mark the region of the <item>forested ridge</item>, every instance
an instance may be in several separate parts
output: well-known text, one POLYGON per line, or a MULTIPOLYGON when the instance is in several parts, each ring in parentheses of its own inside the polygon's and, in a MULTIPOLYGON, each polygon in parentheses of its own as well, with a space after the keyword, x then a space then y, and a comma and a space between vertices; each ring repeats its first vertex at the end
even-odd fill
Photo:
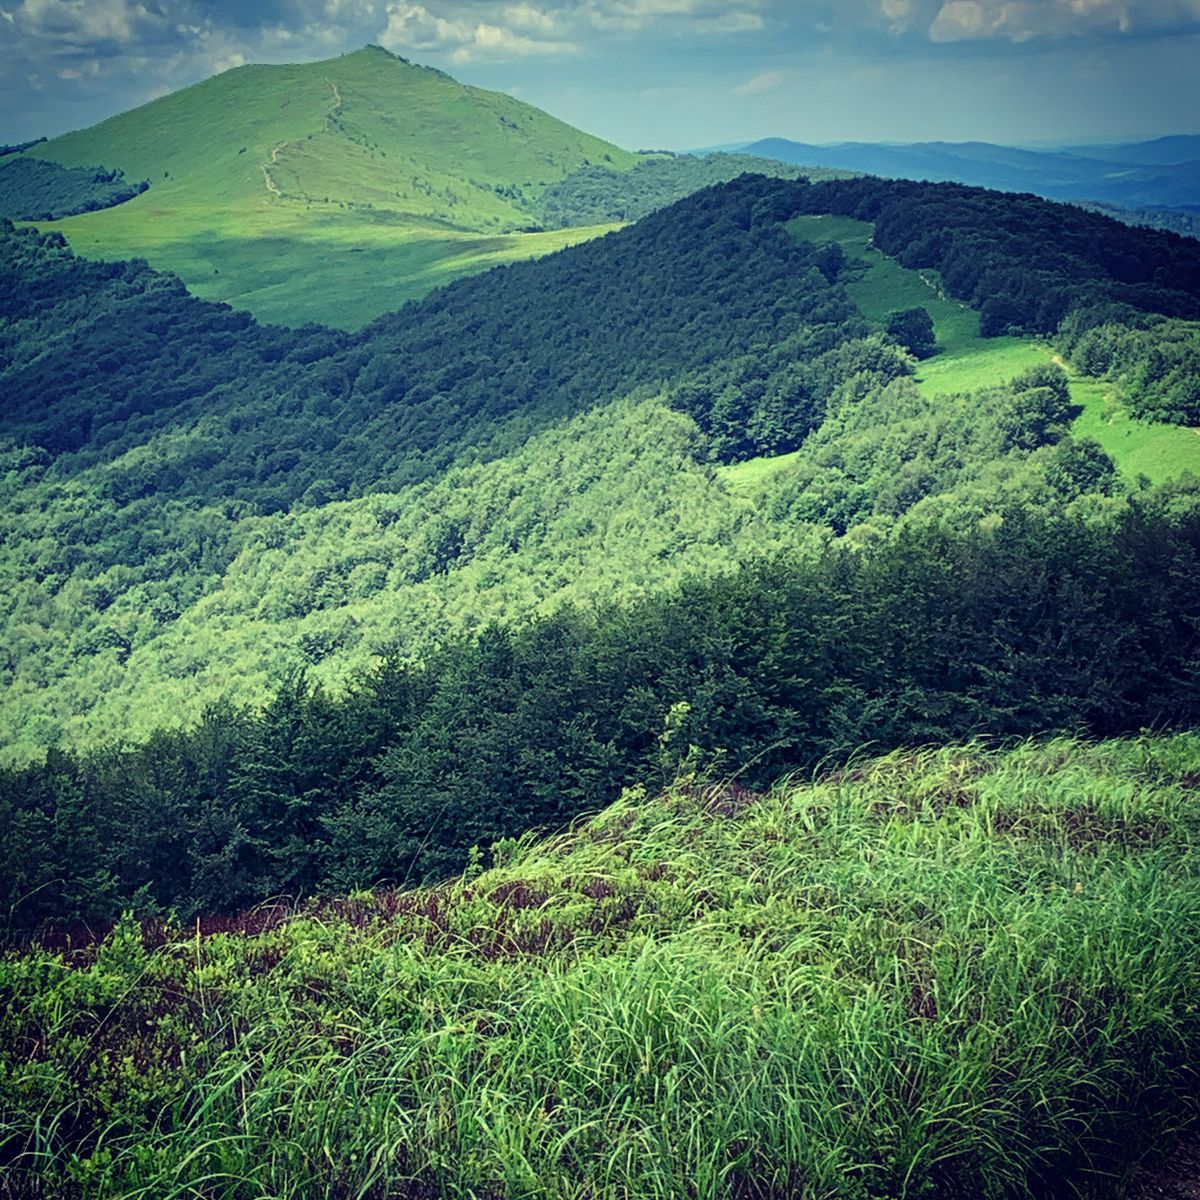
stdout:
POLYGON ((761 180, 734 183, 683 201, 672 213, 536 263, 518 264, 452 285, 351 337, 311 326, 298 331, 260 326, 245 315, 190 299, 182 285, 137 264, 93 264, 74 258, 59 239, 9 230, 5 342, 6 431, 55 455, 55 476, 115 457, 160 434, 191 426, 203 415, 221 418, 199 426, 196 456, 166 490, 148 480, 144 490, 248 498, 263 511, 291 504, 319 477, 329 500, 425 479, 470 449, 490 456, 520 443, 534 428, 643 383, 656 383, 732 353, 747 353, 800 336, 824 349, 866 331, 847 299, 819 270, 817 252, 787 236, 776 219, 755 220, 754 207, 771 188, 761 180))
POLYGON ((352 335, 312 326, 289 331, 190 297, 178 282, 143 265, 86 263, 56 238, 6 226, 0 377, 6 394, 5 671, 10 757, 36 762, 10 779, 15 919, 105 918, 127 903, 191 911, 277 892, 352 886, 452 870, 470 846, 601 805, 656 766, 666 715, 690 713, 678 737, 762 775, 857 745, 1080 726, 1101 733, 1193 718, 1195 484, 1153 492, 1130 483, 1095 443, 1073 439, 1069 377, 1049 363, 971 393, 932 395, 915 384, 904 321, 879 331, 852 303, 844 285, 861 269, 836 246, 799 241, 784 226, 797 212, 850 212, 874 220, 877 241, 985 311, 996 297, 1019 305, 1035 265, 1065 320, 1060 344, 1084 370, 1117 372, 1135 401, 1151 403, 1185 376, 1199 279, 1177 239, 1029 198, 859 179, 816 184, 747 177, 703 191, 620 232, 551 257, 456 283, 352 335), (930 604, 932 630, 956 626, 937 561, 997 555, 955 602, 979 626, 961 643, 865 653, 897 616, 883 601, 914 571, 913 607, 930 604), (266 776, 302 772, 297 730, 338 729, 381 678, 419 700, 319 745, 300 813, 266 776), (817 645, 827 682, 802 696, 740 701, 782 684, 765 629, 803 658, 793 627, 817 645), (163 772, 146 794, 166 817, 132 814, 98 782, 163 772), (1110 604, 1078 616, 1093 667, 1071 658, 1075 593, 1038 590, 1054 575, 1110 604), (1157 379, 1135 370, 1161 324, 1178 333, 1180 363, 1157 379), (749 494, 728 487, 719 466, 793 456, 749 494), (695 693, 737 642, 755 648, 707 709, 695 693), (712 640, 682 599, 655 599, 678 588, 738 617, 712 640), (94 854, 122 823, 159 831, 112 861, 94 854), (505 661, 559 662, 555 680, 487 672, 492 649, 505 661), (675 624, 702 631, 664 664, 637 666, 641 646, 671 648, 675 624), (76 871, 58 892, 34 868, 39 843, 76 871), (289 703, 303 716, 281 745, 253 748, 289 703), (1057 632, 1017 670, 1035 611, 1057 632), (837 607, 859 614, 862 642, 833 642, 837 607), (1062 547, 1076 538, 1110 540, 1086 553, 1086 581, 1062 547), (954 273, 968 248, 987 269, 975 280, 954 273), (70 834, 79 805, 109 825, 70 834), (504 696, 535 696, 513 727, 504 696), (996 598, 980 579, 1008 577, 1015 592, 996 598), (1086 349, 1121 329, 1121 354, 1086 349), (1029 581, 1018 568, 1024 553, 1042 574, 1029 581), (789 614, 791 579, 807 598, 789 614), (496 765, 518 745, 516 774, 496 765), (739 586, 769 598, 746 608, 739 586), (874 593, 870 571, 895 572, 874 593))
POLYGON ((0 154, 0 217, 12 220, 52 220, 115 206, 143 193, 149 186, 149 181, 128 182, 120 170, 107 170, 102 167, 70 167, 14 152, 36 144, 15 147, 10 155, 0 154))
POLYGON ((1073 728, 1095 735, 1194 724, 1200 711, 1200 497, 1167 491, 1084 516, 1032 515, 1018 505, 964 535, 927 525, 867 551, 837 545, 816 556, 772 558, 708 582, 696 580, 632 606, 560 613, 522 628, 496 625, 431 652, 418 664, 389 660, 337 698, 295 674, 260 711, 216 704, 192 727, 78 754, 55 748, 32 766, 0 772, 0 824, 5 828, 2 906, 14 932, 50 921, 103 924, 131 905, 140 913, 228 911, 276 894, 295 896, 438 878, 462 868, 470 849, 601 808, 628 785, 658 786, 689 770, 763 787, 785 769, 805 771, 858 749, 1073 728))
POLYGON ((1200 317, 1200 242, 1164 230, 1131 229, 1097 213, 1024 195, 1010 195, 962 185, 888 181, 866 177, 817 183, 797 194, 795 212, 838 214, 875 222, 875 245, 907 266, 936 269, 948 292, 980 310, 985 337, 1014 328, 1027 333, 1052 334, 1071 310, 1104 301, 1115 301, 1142 311, 1192 319, 1200 317))
POLYGON ((747 177, 699 193, 619 233, 536 262, 517 264, 451 285, 350 337, 311 326, 297 331, 259 325, 245 315, 192 300, 177 282, 136 264, 90 263, 72 256, 62 239, 4 226, 3 372, 6 437, 50 454, 56 477, 119 455, 165 432, 198 433, 196 459, 164 488, 145 480, 141 490, 244 497, 266 511, 298 500, 320 471, 330 499, 427 478, 468 446, 493 454, 519 443, 530 429, 642 384, 667 382, 690 369, 791 344, 793 357, 802 361, 867 331, 837 283, 842 261, 786 236, 780 224, 796 212, 837 212, 875 221, 875 244, 907 265, 936 268, 949 292, 981 309, 985 334, 1015 328, 1053 334, 1066 313, 1107 303, 1169 318, 1200 315, 1200 247, 1175 235, 1127 227, 1083 210, 975 189, 859 179, 810 184, 747 177), (300 429, 321 441, 320 454, 305 454, 300 429), (519 425, 505 437, 504 420, 515 414, 519 425), (199 416, 222 418, 196 429, 199 416))

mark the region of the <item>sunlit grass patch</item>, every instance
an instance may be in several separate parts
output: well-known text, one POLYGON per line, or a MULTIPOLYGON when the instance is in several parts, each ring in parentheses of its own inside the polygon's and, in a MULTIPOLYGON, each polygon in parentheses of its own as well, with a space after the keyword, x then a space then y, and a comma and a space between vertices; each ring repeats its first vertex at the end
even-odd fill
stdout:
POLYGON ((1200 739, 1186 735, 1086 745, 1066 740, 990 753, 976 747, 898 753, 762 793, 689 784, 657 797, 635 794, 567 835, 500 846, 497 866, 430 890, 372 895, 176 930, 124 925, 102 945, 71 956, 32 950, 2 960, 3 1152, 18 1195, 712 1197, 1010 1196, 1069 1188, 1085 1196, 1124 1171, 1191 1111, 1199 1037, 1200 870, 1198 866, 1200 739))

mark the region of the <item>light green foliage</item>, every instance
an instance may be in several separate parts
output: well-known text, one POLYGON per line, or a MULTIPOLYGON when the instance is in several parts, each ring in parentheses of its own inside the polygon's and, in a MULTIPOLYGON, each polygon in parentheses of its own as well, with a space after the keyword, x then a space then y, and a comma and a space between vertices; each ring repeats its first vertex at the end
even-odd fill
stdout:
POLYGON ((92 127, 33 147, 27 154, 72 166, 99 163, 151 181, 151 190, 127 205, 54 223, 82 256, 116 259, 144 256, 153 266, 178 273, 197 295, 245 307, 263 319, 297 325, 310 320, 352 329, 449 279, 509 260, 543 254, 604 231, 593 229, 544 234, 519 232, 537 224, 536 205, 544 188, 590 162, 629 168, 636 157, 504 95, 466 87, 438 71, 417 67, 373 47, 337 59, 296 66, 248 66, 233 70, 92 127))
POLYGON ((566 836, 497 847, 497 867, 428 891, 353 896, 283 921, 270 910, 192 930, 121 926, 96 954, 13 953, 0 960, 0 985, 11 1000, 0 1018, 1 1138, 11 1180, 38 1179, 45 1195, 174 1197, 495 1196, 717 1200, 735 1193, 849 1200, 888 1196, 1051 1194, 1069 1180, 1074 1195, 1096 1196, 1174 1131, 1189 1111, 1200 1027, 1193 1000, 1200 947, 1200 819, 1192 799, 1200 741, 1186 735, 1086 745, 1064 740, 991 753, 972 747, 901 753, 758 795, 733 786, 685 786, 651 798, 637 791, 566 836))
POLYGON ((1067 389, 1066 376, 1051 365, 1059 386, 1054 393, 1036 377, 1018 376, 1007 385, 975 392, 930 398, 910 380, 903 378, 860 395, 848 383, 823 424, 784 469, 732 476, 743 493, 758 483, 756 501, 774 521, 817 521, 853 538, 875 538, 887 533, 894 524, 933 519, 964 527, 996 510, 1003 495, 1034 507, 1055 507, 1087 491, 1109 492, 1113 484, 1111 464, 1104 460, 1100 475, 1079 480, 1057 468, 1071 441, 1066 437, 1067 389))
POLYGON ((1142 317, 1112 307, 1074 312, 1061 326, 1057 343, 1078 369, 1089 376, 1107 379, 1118 384, 1118 393, 1132 414, 1143 419, 1200 427, 1200 322, 1156 317, 1142 317))
MULTIPOLYGON (((490 463, 457 467, 429 485, 268 517, 246 517, 230 528, 216 509, 187 518, 231 541, 227 562, 180 564, 171 589, 177 611, 161 614, 146 585, 130 589, 100 609, 86 587, 70 584, 48 608, 32 580, 21 584, 8 599, 9 651, 27 666, 5 695, 10 751, 32 752, 49 730, 89 742, 118 727, 133 736, 174 721, 222 695, 252 701, 263 698, 283 670, 310 665, 320 678, 337 683, 361 673, 384 649, 398 645, 414 656, 452 632, 473 629, 492 619, 521 620, 570 601, 594 604, 617 596, 633 599, 689 574, 733 566, 741 553, 803 539, 804 530, 771 532, 759 516, 725 491, 711 469, 691 458, 695 426, 657 400, 644 398, 602 407, 536 437, 514 454, 490 463)), ((70 489, 84 503, 101 468, 70 489)), ((55 505, 70 505, 68 489, 59 489, 55 505)))
MULTIPOLYGON (((880 390, 841 389, 838 403, 799 452, 721 469, 704 464, 700 437, 692 421, 651 395, 605 404, 531 438, 523 447, 493 462, 457 466, 436 480, 403 490, 262 517, 212 507, 178 514, 211 549, 188 563, 172 554, 172 577, 131 586, 124 566, 68 581, 52 596, 29 576, 5 597, 10 675, 0 714, 9 756, 25 758, 51 740, 90 744, 118 728, 133 737, 193 716, 218 696, 251 703, 265 698, 282 673, 304 666, 335 687, 359 674, 389 648, 416 659, 450 633, 474 630, 490 620, 521 621, 571 602, 585 605, 638 598, 690 575, 717 571, 771 550, 820 546, 833 535, 886 536, 913 510, 970 523, 1011 499, 1056 508, 1095 482, 1078 487, 1055 476, 1055 448, 1016 444, 1006 432, 1017 414, 1012 388, 931 400, 907 379, 880 390)), ((17 544, 28 544, 46 506, 82 517, 110 468, 98 466, 67 485, 36 482, 12 497, 17 544)), ((168 453, 168 438, 133 455, 168 453)), ((30 552, 54 556, 51 543, 30 552)))

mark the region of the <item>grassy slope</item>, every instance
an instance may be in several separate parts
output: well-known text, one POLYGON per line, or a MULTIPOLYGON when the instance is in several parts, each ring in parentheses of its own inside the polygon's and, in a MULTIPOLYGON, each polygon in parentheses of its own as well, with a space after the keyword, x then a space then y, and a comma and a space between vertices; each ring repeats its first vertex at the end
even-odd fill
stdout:
MULTIPOLYGON (((794 235, 821 243, 838 242, 848 255, 867 264, 867 270, 848 285, 849 294, 868 319, 882 325, 891 311, 920 305, 933 318, 940 354, 918 365, 918 382, 929 396, 968 391, 1006 381, 1028 367, 1054 360, 1054 350, 1045 343, 1023 338, 981 338, 978 313, 941 293, 936 278, 904 267, 871 245, 872 224, 835 216, 801 216, 788 224, 794 235)), ((1200 435, 1193 429, 1133 419, 1112 398, 1112 385, 1073 374, 1072 397, 1082 410, 1072 429, 1076 436, 1095 438, 1131 481, 1144 474, 1157 484, 1189 470, 1200 473, 1200 435)), ((760 459, 722 469, 728 484, 744 491, 795 459, 795 454, 774 459, 760 459)))
POLYGON ((40 951, 0 959, 4 1075, 2 1140, 49 1192, 74 1177, 80 1196, 516 1196, 600 1200, 781 1196, 849 1200, 872 1196, 998 1196, 1096 1193, 1121 1178, 1190 1111, 1200 1023, 1194 1006, 1200 957, 1199 739, 1195 734, 1086 745, 1065 740, 989 753, 974 747, 894 754, 810 784, 785 784, 764 798, 735 788, 677 787, 661 797, 631 796, 563 838, 502 848, 498 868, 430 891, 357 896, 287 922, 270 910, 153 935, 148 952, 135 925, 74 960, 40 951), (102 1146, 68 1151, 92 1127, 108 1127, 102 1146))
POLYGON ((589 162, 631 166, 636 157, 506 96, 465 87, 442 73, 404 63, 381 50, 370 48, 323 63, 241 67, 99 124, 35 147, 29 153, 69 165, 100 163, 152 181, 151 191, 124 206, 55 223, 80 254, 108 258, 145 257, 156 267, 177 272, 198 295, 246 307, 262 319, 297 324, 309 319, 352 329, 449 279, 508 260, 545 253, 603 232, 603 228, 523 235, 542 189, 589 162))
POLYGON ((1118 400, 1114 385, 1107 381, 1076 376, 1072 383, 1072 397, 1084 410, 1073 425, 1076 435, 1094 438, 1131 478, 1143 474, 1154 482, 1181 476, 1186 470, 1200 475, 1200 430, 1140 420, 1129 415, 1118 400))

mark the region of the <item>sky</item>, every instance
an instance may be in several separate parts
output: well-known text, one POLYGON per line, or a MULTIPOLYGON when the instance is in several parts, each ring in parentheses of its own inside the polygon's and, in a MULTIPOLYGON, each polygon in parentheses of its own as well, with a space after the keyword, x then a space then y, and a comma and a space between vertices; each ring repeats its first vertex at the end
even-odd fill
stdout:
POLYGON ((0 144, 77 129, 229 68, 250 62, 294 62, 329 58, 372 42, 473 84, 505 91, 630 149, 695 149, 777 136, 812 142, 848 141, 985 140, 1028 145, 1112 140, 1200 132, 1200 0, 0 0, 0 144))

